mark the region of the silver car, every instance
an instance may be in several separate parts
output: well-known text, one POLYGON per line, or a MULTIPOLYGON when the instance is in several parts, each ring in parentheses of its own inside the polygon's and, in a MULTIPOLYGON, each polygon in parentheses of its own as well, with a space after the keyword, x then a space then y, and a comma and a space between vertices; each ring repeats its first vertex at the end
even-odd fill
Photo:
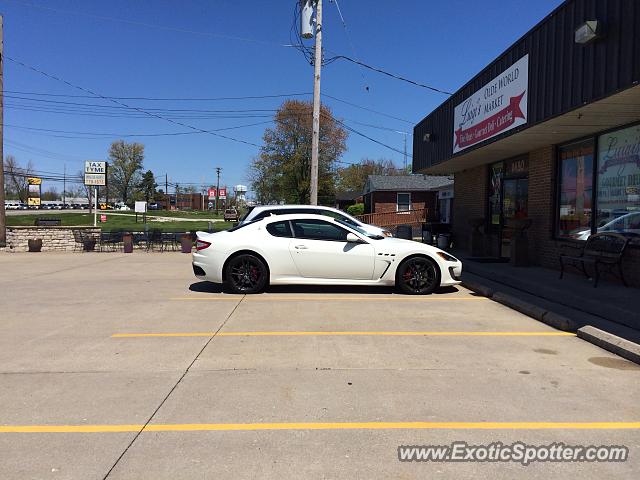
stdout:
POLYGON ((346 224, 358 227, 364 230, 369 234, 378 236, 391 237, 393 236, 389 230, 373 225, 366 224, 352 216, 340 210, 331 207, 308 205, 263 205, 250 208, 246 214, 240 220, 240 224, 249 223, 272 215, 295 214, 315 214, 327 216, 345 222, 346 224))

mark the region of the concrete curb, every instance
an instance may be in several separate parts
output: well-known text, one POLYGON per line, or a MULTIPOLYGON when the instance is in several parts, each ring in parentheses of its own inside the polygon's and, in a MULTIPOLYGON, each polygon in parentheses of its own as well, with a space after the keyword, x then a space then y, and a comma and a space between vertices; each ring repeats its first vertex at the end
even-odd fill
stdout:
POLYGON ((579 338, 620 356, 635 363, 640 364, 640 345, 611 334, 589 325, 578 329, 576 322, 567 317, 525 301, 508 294, 499 291, 495 291, 490 287, 473 282, 464 281, 460 284, 465 288, 476 292, 495 301, 559 330, 571 332, 577 332, 579 338))
POLYGON ((609 333, 603 331, 592 326, 586 326, 578 329, 577 334, 578 337, 637 364, 640 364, 640 345, 634 343, 609 333))
POLYGON ((533 318, 540 321, 544 321, 544 315, 548 312, 544 309, 528 302, 519 299, 511 295, 500 292, 495 292, 492 298, 493 300, 520 312, 533 318))
POLYGON ((480 294, 486 297, 491 298, 494 293, 493 289, 484 285, 479 284, 471 282, 461 281, 461 286, 468 289, 480 294))

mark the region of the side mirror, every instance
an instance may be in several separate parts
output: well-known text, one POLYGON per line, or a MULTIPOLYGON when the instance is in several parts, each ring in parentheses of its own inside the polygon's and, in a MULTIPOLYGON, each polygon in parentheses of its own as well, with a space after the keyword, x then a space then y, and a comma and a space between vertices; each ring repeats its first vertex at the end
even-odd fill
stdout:
POLYGON ((350 243, 362 243, 362 240, 356 235, 352 233, 348 233, 346 237, 346 241, 350 243))

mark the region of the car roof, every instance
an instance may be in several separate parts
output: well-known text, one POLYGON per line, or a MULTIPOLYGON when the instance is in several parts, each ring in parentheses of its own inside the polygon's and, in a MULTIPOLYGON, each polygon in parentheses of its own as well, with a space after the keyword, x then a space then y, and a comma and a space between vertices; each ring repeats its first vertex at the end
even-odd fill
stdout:
POLYGON ((269 216, 262 218, 251 223, 258 225, 262 223, 272 223, 278 221, 298 220, 303 219, 316 220, 320 220, 332 223, 337 223, 342 226, 345 226, 341 223, 336 221, 333 217, 329 217, 324 215, 317 214, 295 213, 290 214, 285 214, 269 216))
POLYGON ((322 209, 325 210, 338 210, 330 206, 308 205, 300 205, 288 204, 286 205, 262 205, 254 207, 253 211, 272 210, 288 209, 297 208, 322 209))

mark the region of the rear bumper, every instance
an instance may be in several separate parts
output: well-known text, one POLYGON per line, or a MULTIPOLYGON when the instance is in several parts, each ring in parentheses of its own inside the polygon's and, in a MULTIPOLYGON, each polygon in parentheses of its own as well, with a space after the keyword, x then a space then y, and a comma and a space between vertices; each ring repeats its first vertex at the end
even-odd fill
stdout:
POLYGON ((194 274, 197 278, 217 283, 223 283, 222 272, 225 258, 223 254, 212 251, 205 253, 194 251, 192 254, 192 266, 194 274))

